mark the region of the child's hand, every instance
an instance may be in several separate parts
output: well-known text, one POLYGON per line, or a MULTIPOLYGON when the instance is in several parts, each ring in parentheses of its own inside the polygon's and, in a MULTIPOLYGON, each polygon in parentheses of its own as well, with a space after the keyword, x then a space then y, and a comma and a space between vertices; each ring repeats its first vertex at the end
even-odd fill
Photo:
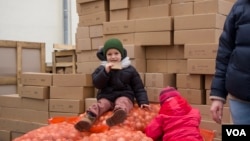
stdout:
POLYGON ((143 104, 139 107, 146 110, 151 110, 151 109, 150 105, 146 104, 143 104))
POLYGON ((107 63, 105 67, 105 70, 108 74, 110 72, 111 68, 113 65, 114 64, 110 62, 108 63, 107 63))

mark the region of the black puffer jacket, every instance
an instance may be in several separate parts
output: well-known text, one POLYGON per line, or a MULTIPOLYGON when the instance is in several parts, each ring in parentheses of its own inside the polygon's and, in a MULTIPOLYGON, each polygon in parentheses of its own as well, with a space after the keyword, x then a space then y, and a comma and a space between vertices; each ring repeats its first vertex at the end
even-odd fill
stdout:
POLYGON ((219 47, 217 56, 216 61, 216 72, 214 78, 212 82, 210 98, 214 98, 218 97, 226 99, 228 92, 237 98, 244 100, 250 101, 250 0, 238 0, 234 5, 231 10, 225 22, 224 29, 219 41, 219 47))
POLYGON ((106 67, 104 67, 107 62, 101 48, 97 53, 97 57, 102 61, 102 64, 94 71, 92 75, 93 81, 94 86, 98 89, 97 99, 104 98, 106 98, 114 102, 117 97, 124 96, 128 97, 133 103, 136 98, 136 100, 139 105, 144 104, 149 104, 147 94, 144 88, 144 86, 140 77, 136 69, 132 66, 130 61, 126 54, 127 54, 125 49, 125 56, 122 60, 122 69, 120 70, 112 70, 108 73, 106 73, 105 68, 106 67))

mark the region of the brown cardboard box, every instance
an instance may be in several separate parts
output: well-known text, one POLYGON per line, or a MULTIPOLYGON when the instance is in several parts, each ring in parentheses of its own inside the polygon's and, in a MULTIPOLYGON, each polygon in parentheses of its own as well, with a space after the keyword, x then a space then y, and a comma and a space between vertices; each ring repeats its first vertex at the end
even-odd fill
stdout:
POLYGON ((166 46, 162 45, 164 46, 148 46, 144 47, 146 50, 146 59, 151 59, 155 60, 160 59, 158 60, 171 59, 184 59, 184 46, 182 45, 164 45, 166 46))
POLYGON ((203 75, 189 74, 176 74, 176 86, 177 88, 192 89, 203 89, 204 87, 204 79, 203 75))
POLYGON ((153 18, 139 19, 135 20, 135 32, 142 32, 159 31, 171 31, 172 29, 172 22, 173 22, 171 17, 167 16, 168 17, 159 17, 153 18))
POLYGON ((145 7, 134 8, 130 8, 129 11, 129 19, 135 19, 150 18, 163 17, 170 16, 170 5, 168 4, 164 4, 162 5, 157 5, 145 7))
POLYGON ((104 0, 98 0, 94 1, 85 3, 77 3, 78 7, 77 6, 78 14, 79 15, 86 15, 95 13, 109 10, 108 7, 107 2, 104 0))
POLYGON ((215 72, 215 59, 188 59, 187 64, 187 69, 188 73, 193 74, 214 74, 215 72))
POLYGON ((49 111, 42 111, 26 109, 15 108, 11 108, 3 107, 1 109, 0 117, 3 118, 17 120, 21 120, 30 122, 47 123, 48 117, 49 117, 48 112, 49 111))
POLYGON ((117 21, 109 22, 104 22, 103 25, 103 33, 106 34, 112 34, 127 33, 131 33, 135 32, 135 20, 125 20, 121 21, 117 21))
POLYGON ((32 98, 39 99, 48 99, 49 97, 49 87, 47 86, 22 86, 21 91, 21 93, 19 95, 22 97, 32 98))
POLYGON ((47 112, 48 110, 49 104, 49 100, 47 99, 37 99, 25 98, 21 98, 20 96, 21 101, 22 99, 22 103, 21 107, 19 107, 17 108, 27 109, 40 111, 44 111, 47 112))
POLYGON ((159 72, 164 73, 187 73, 187 60, 145 60, 147 61, 146 64, 147 62, 147 67, 146 71, 150 73, 155 73, 159 72))
POLYGON ((142 7, 148 7, 149 5, 149 0, 130 0, 129 3, 129 8, 133 8, 142 7))
POLYGON ((135 43, 134 38, 134 33, 122 33, 120 34, 110 34, 104 35, 104 41, 105 41, 111 38, 116 38, 120 40, 123 44, 123 45, 130 44, 134 44, 135 43))
POLYGON ((11 141, 11 131, 3 130, 2 131, 0 127, 0 140, 3 141, 11 141))
POLYGON ((74 117, 79 116, 79 113, 72 113, 58 112, 49 112, 49 116, 50 118, 57 117, 74 117))
POLYGON ((214 75, 205 75, 205 89, 211 89, 211 85, 212 81, 214 75))
POLYGON ((84 111, 84 102, 81 100, 64 99, 50 99, 50 104, 49 111, 52 112, 52 111, 55 112, 64 112, 68 113, 66 112, 73 113, 71 112, 76 113, 83 113, 84 111))
POLYGON ((175 82, 176 82, 175 78, 175 74, 163 73, 145 73, 145 85, 146 87, 150 87, 163 88, 167 86, 175 86, 175 82))
POLYGON ((124 20, 128 20, 129 19, 128 15, 129 9, 119 9, 115 10, 111 10, 110 13, 110 21, 115 21, 124 20))
POLYGON ((145 59, 145 48, 139 45, 132 44, 128 45, 129 44, 125 45, 124 44, 124 48, 127 50, 127 56, 131 59, 139 59, 137 58, 141 59, 145 59))
POLYGON ((90 36, 90 38, 98 37, 102 37, 103 35, 103 24, 98 24, 100 25, 95 25, 89 26, 90 36))
POLYGON ((159 103, 159 95, 161 91, 163 88, 150 87, 146 87, 146 89, 148 97, 149 102, 158 103, 159 103))
POLYGON ((100 61, 90 61, 88 62, 76 63, 77 67, 77 73, 86 74, 92 74, 96 68, 100 65, 100 61))
POLYGON ((151 2, 149 4, 150 6, 155 5, 167 4, 171 4, 171 0, 152 0, 148 1, 151 2))
POLYGON ((111 1, 110 2, 110 10, 115 10, 120 9, 129 8, 129 0, 113 0, 111 1))
POLYGON ((215 59, 217 55, 218 47, 218 43, 209 43, 205 44, 201 43, 202 44, 185 44, 184 50, 184 54, 185 58, 190 59, 215 59))
POLYGON ((12 131, 24 133, 26 133, 33 130, 37 129, 44 126, 46 126, 49 124, 45 123, 32 122, 20 120, 16 120, 4 118, 0 118, 0 128, 1 130, 12 131))
POLYGON ((93 86, 92 81, 92 76, 90 72, 90 74, 84 73, 86 74, 53 74, 53 86, 73 86, 77 87, 78 85, 78 87, 85 86, 93 86))
POLYGON ((22 85, 38 86, 50 86, 52 83, 52 74, 50 73, 45 73, 29 72, 23 72, 21 77, 21 81, 22 85))
POLYGON ((91 38, 83 38, 81 39, 76 39, 76 50, 77 52, 82 51, 91 50, 91 38))
POLYGON ((101 24, 104 22, 108 21, 109 18, 107 17, 109 17, 108 12, 104 11, 106 12, 100 12, 86 15, 80 16, 79 17, 79 21, 78 26, 87 26, 101 24))
POLYGON ((222 0, 205 0, 207 1, 202 1, 194 2, 194 14, 212 13, 216 13, 224 15, 228 15, 228 14, 232 7, 233 3, 228 1, 222 0))
POLYGON ((208 29, 210 28, 223 29, 224 24, 226 17, 226 16, 220 14, 210 13, 208 14, 200 14, 194 15, 176 16, 174 18, 174 29, 177 30, 194 29, 208 29))
POLYGON ((178 30, 174 31, 174 44, 186 44, 203 43, 218 43, 219 38, 222 32, 222 30, 216 29, 198 29, 196 30, 178 30))
MULTIPOLYGON (((92 50, 96 50, 99 49, 100 46, 104 46, 102 45, 104 44, 103 37, 94 37, 92 38, 91 39, 91 48, 92 50)), ((98 58, 96 56, 96 55, 94 57, 98 58)))
POLYGON ((22 102, 20 96, 19 98, 19 94, 8 94, 4 95, 0 95, 0 107, 12 107, 17 108, 22 106, 22 102))
POLYGON ((171 32, 169 31, 158 31, 154 32, 141 32, 135 33, 135 44, 144 45, 146 46, 151 45, 168 45, 172 44, 172 39, 171 32))
POLYGON ((99 60, 96 55, 97 51, 98 50, 87 50, 89 51, 85 51, 77 52, 77 56, 76 54, 77 58, 77 62, 79 63, 86 62, 96 61, 100 61, 99 60))
POLYGON ((94 97, 94 88, 92 87, 65 87, 61 86, 59 87, 55 86, 51 86, 50 91, 50 98, 55 99, 75 99, 84 100, 86 98, 90 97, 94 97))
POLYGON ((173 16, 189 15, 193 15, 193 7, 194 3, 192 2, 182 2, 180 3, 175 3, 171 4, 171 8, 170 8, 171 10, 170 15, 173 16))
POLYGON ((135 59, 131 59, 130 62, 131 60, 131 65, 135 67, 138 72, 146 72, 146 60, 144 59, 139 58, 135 59))
POLYGON ((76 35, 76 39, 89 38, 90 37, 89 28, 88 26, 78 26, 77 29, 76 35))
POLYGON ((186 98, 187 101, 191 104, 205 104, 206 97, 205 92, 204 90, 200 89, 186 89, 178 88, 178 90, 184 98, 186 98))

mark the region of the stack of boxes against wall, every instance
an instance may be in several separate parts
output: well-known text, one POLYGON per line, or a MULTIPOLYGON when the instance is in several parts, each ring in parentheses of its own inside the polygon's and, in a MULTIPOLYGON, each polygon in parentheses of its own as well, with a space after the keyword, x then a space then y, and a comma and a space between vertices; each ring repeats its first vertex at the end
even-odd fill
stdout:
MULTIPOLYGON (((218 45, 218 40, 221 33, 227 15, 232 7, 234 0, 144 0, 77 0, 77 10, 79 17, 79 22, 76 35, 77 65, 77 73, 90 73, 100 64, 95 55, 98 48, 102 46, 104 41, 113 37, 119 38, 123 42, 124 46, 128 51, 128 55, 131 59, 133 64, 141 74, 151 103, 158 102, 158 95, 160 90, 167 85, 175 86, 190 103, 201 111, 202 117, 201 127, 213 130, 217 130, 215 140, 221 140, 221 126, 215 123, 211 119, 209 109, 210 102, 208 98, 210 90, 210 86, 213 75, 215 71, 215 61, 218 45)), ((224 111, 223 123, 231 123, 228 106, 224 111)))
MULTIPOLYGON (((175 86, 192 105, 200 109, 202 116, 202 121, 201 126, 209 129, 216 130, 216 136, 215 140, 220 140, 221 136, 220 130, 220 126, 211 121, 209 110, 209 101, 207 97, 209 93, 211 79, 214 73, 214 61, 218 44, 218 37, 221 32, 225 18, 234 1, 224 0, 197 0, 193 1, 189 0, 110 0, 77 0, 77 10, 79 17, 79 24, 77 28, 76 39, 76 49, 77 65, 76 74, 69 74, 47 73, 39 66, 40 71, 36 69, 37 64, 45 64, 41 54, 28 52, 25 56, 28 59, 20 59, 19 53, 13 56, 12 60, 23 60, 21 64, 16 62, 9 64, 10 58, 4 58, 0 60, 9 60, 6 66, 0 66, 4 68, 14 68, 12 77, 5 78, 9 74, 1 74, 1 91, 4 86, 4 91, 0 97, 0 140, 10 140, 29 131, 47 124, 47 118, 55 116, 70 116, 77 115, 85 111, 85 107, 95 101, 93 98, 96 92, 91 83, 91 74, 100 63, 96 56, 96 52, 103 44, 106 39, 113 37, 119 38, 123 43, 133 64, 139 72, 148 92, 149 100, 153 103, 158 102, 158 95, 160 90, 167 85, 175 86), (40 62, 30 65, 31 59, 38 58, 40 62), (14 87, 17 89, 9 90, 9 86, 14 87), (20 86, 21 89, 16 88, 20 86)), ((229 109, 226 107, 223 122, 226 123, 230 122, 229 115, 229 109)), ((11 42, 3 45, 3 47, 14 46, 11 42)), ((5 54, 1 49, 1 56, 2 58, 5 54)), ((45 50, 38 50, 42 53, 45 50)), ((9 73, 12 71, 5 71, 9 73)))

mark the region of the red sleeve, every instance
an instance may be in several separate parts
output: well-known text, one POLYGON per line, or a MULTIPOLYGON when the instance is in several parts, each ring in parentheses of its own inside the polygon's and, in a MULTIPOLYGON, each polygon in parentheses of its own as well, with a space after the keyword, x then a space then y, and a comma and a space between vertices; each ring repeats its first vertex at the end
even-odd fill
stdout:
POLYGON ((145 134, 149 137, 151 138, 155 141, 163 135, 162 122, 162 117, 159 115, 158 115, 153 119, 152 120, 146 127, 145 130, 145 134))

